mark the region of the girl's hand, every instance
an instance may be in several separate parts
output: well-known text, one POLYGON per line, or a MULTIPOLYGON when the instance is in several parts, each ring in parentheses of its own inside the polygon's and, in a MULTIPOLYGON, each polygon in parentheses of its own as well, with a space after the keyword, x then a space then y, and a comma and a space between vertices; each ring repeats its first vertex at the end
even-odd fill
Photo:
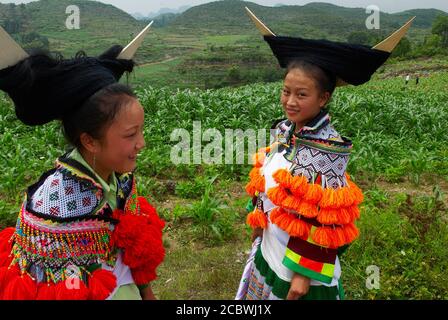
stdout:
POLYGON ((143 289, 140 290, 140 294, 142 298, 142 300, 157 300, 154 294, 150 285, 149 285, 143 289))
POLYGON ((294 273, 294 274, 291 281, 291 286, 286 299, 289 300, 296 300, 307 294, 309 290, 310 282, 310 278, 301 275, 297 273, 294 273))
POLYGON ((251 237, 251 242, 254 242, 257 237, 262 237, 263 235, 263 229, 258 227, 254 229, 253 230, 251 237))

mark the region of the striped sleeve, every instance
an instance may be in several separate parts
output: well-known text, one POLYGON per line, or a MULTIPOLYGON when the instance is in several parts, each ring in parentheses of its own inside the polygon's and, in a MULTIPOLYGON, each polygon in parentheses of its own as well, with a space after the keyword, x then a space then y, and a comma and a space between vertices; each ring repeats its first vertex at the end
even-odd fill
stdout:
POLYGON ((290 237, 286 250, 285 256, 283 260, 283 265, 284 265, 291 270, 297 273, 307 277, 327 284, 331 283, 334 273, 337 254, 337 249, 328 248, 317 245, 310 240, 311 237, 306 240, 298 237, 290 237))

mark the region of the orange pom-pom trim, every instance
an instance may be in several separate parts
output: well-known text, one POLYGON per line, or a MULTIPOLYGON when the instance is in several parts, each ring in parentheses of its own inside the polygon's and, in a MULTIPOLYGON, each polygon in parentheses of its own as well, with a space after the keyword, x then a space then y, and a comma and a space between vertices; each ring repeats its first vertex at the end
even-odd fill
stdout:
POLYGON ((348 211, 350 215, 352 221, 356 220, 360 218, 360 210, 358 206, 356 205, 352 205, 352 206, 347 208, 348 211))
POLYGON ((304 195, 303 198, 306 202, 308 202, 312 204, 317 204, 322 199, 323 193, 323 189, 321 185, 314 183, 312 184, 308 184, 307 191, 304 195))
POLYGON ((300 219, 296 214, 288 213, 283 208, 278 207, 271 210, 270 218, 271 222, 275 224, 280 228, 289 234, 290 236, 299 237, 305 240, 308 239, 309 234, 311 229, 311 225, 300 219))
POLYGON ((273 178, 279 185, 289 189, 292 186, 293 178, 289 172, 285 169, 278 169, 272 176, 273 178))
POLYGON ((307 201, 302 201, 299 206, 296 210, 299 214, 305 217, 309 218, 313 218, 317 216, 318 214, 318 209, 316 205, 317 204, 313 204, 307 201))
POLYGON ((359 230, 354 223, 350 223, 348 224, 343 226, 342 229, 344 236, 345 240, 343 245, 350 243, 356 239, 359 235, 359 230))
POLYGON ((270 152, 271 148, 272 147, 267 147, 265 148, 260 148, 257 153, 255 153, 252 157, 252 159, 254 166, 259 168, 263 166, 264 161, 266 157, 266 154, 270 152))
POLYGON ((363 202, 364 198, 363 194, 361 190, 356 184, 351 181, 348 181, 348 186, 354 199, 354 204, 357 205, 358 205, 363 202))
POLYGON ((283 202, 289 195, 287 191, 282 187, 281 186, 278 186, 271 188, 267 191, 267 195, 268 197, 272 202, 273 203, 278 206, 281 206, 283 202))
POLYGON ((309 183, 305 176, 292 176, 288 170, 282 169, 278 169, 273 175, 274 180, 278 183, 278 186, 271 188, 267 191, 267 195, 272 202, 279 207, 274 209, 271 214, 271 221, 292 236, 298 236, 302 237, 309 233, 310 225, 299 218, 302 216, 306 218, 317 218, 317 222, 324 225, 316 229, 313 235, 313 241, 320 245, 328 247, 336 248, 351 242, 358 236, 359 232, 353 222, 360 217, 360 211, 357 205, 363 201, 362 191, 347 177, 348 186, 337 188, 324 188, 318 183, 309 183), (290 213, 285 210, 295 211, 295 213, 290 213))
POLYGON ((359 231, 353 223, 348 224, 343 226, 331 227, 318 227, 312 234, 312 238, 315 243, 322 246, 332 248, 337 248, 350 243, 358 237, 359 231))
POLYGON ((281 207, 290 210, 298 211, 299 207, 300 207, 301 201, 300 199, 295 197, 291 195, 288 195, 281 203, 281 207))
POLYGON ((328 208, 324 209, 320 209, 317 219, 319 223, 324 224, 341 224, 341 225, 349 223, 353 221, 351 213, 347 208, 331 209, 333 208, 328 208))
POLYGON ((341 225, 350 223, 359 218, 360 215, 358 206, 363 200, 362 191, 352 182, 348 180, 348 186, 336 189, 330 188, 325 188, 321 199, 319 203, 319 208, 318 221, 323 224, 339 224, 341 225))
POLYGON ((256 167, 255 167, 250 171, 249 178, 250 176, 250 181, 246 186, 246 191, 249 195, 254 196, 257 191, 262 192, 264 192, 265 186, 265 180, 264 176, 261 175, 261 169, 256 167))
POLYGON ((309 186, 307 178, 304 176, 293 176, 292 179, 291 186, 290 190, 293 195, 300 198, 304 196, 308 191, 308 186, 309 186))
POLYGON ((247 215, 246 222, 249 225, 253 228, 255 228, 259 227, 264 229, 266 228, 268 223, 267 219, 266 214, 256 207, 252 212, 247 215))

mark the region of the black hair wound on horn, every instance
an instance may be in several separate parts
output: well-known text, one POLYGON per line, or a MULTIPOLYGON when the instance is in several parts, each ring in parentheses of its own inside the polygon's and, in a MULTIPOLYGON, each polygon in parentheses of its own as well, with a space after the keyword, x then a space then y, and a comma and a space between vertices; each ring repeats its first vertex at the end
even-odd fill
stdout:
POLYGON ((94 94, 103 88, 119 81, 124 72, 129 72, 133 70, 134 64, 133 60, 116 59, 116 53, 121 51, 120 46, 114 46, 97 58, 93 57, 79 56, 72 59, 56 59, 48 54, 35 54, 20 62, 14 66, 0 71, 0 89, 8 93, 14 103, 17 116, 23 122, 28 125, 40 125, 56 119, 62 119, 67 114, 80 107, 94 94))
POLYGON ((264 36, 265 41, 267 41, 278 61, 281 67, 286 68, 288 64, 295 60, 303 60, 315 65, 350 84, 359 85, 369 81, 372 75, 389 57, 390 53, 378 50, 372 49, 366 46, 354 44, 336 42, 325 40, 315 40, 292 37, 274 36, 264 36))

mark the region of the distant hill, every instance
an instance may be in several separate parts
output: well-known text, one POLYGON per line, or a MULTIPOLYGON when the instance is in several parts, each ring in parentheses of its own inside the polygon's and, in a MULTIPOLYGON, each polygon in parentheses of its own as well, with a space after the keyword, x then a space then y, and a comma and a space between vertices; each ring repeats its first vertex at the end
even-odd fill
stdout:
MULTIPOLYGON (((367 15, 364 8, 347 8, 325 3, 312 3, 302 6, 284 6, 267 7, 250 2, 235 0, 222 0, 193 7, 180 14, 165 13, 154 18, 155 22, 154 27, 166 34, 214 35, 241 34, 254 36, 259 34, 245 13, 244 6, 249 7, 278 34, 299 35, 306 37, 320 37, 335 40, 346 40, 350 33, 362 30, 366 31, 365 22, 367 15)), ((71 55, 78 49, 83 49, 89 52, 97 53, 112 43, 127 43, 144 25, 146 21, 139 21, 127 13, 111 5, 89 0, 41 0, 19 5, 9 4, 0 4, 0 23, 20 42, 25 34, 27 38, 48 38, 50 49, 71 55), (66 9, 70 4, 80 7, 81 21, 80 30, 70 30, 66 28, 65 22, 68 16, 66 9)), ((418 16, 409 34, 410 38, 421 39, 430 32, 432 22, 437 15, 447 13, 434 9, 416 9, 393 14, 381 13, 381 29, 368 31, 383 37, 397 28, 413 15, 418 16)), ((182 7, 177 10, 183 10, 187 7, 182 7)), ((165 9, 157 13, 169 11, 165 9)))
POLYGON ((96 1, 80 0, 42 0, 20 5, 6 4, 0 4, 0 24, 4 26, 7 21, 14 21, 16 25, 14 30, 7 30, 20 41, 22 37, 18 35, 33 32, 48 38, 51 50, 59 51, 63 53, 73 55, 75 50, 83 49, 89 52, 98 53, 113 43, 126 44, 144 25, 125 12, 113 6, 96 1), (66 12, 66 8, 70 5, 77 5, 80 10, 80 30, 69 30, 66 26, 66 21, 69 16, 66 12))
POLYGON ((171 13, 172 14, 180 14, 192 7, 190 6, 182 6, 176 9, 164 8, 163 8, 159 10, 156 12, 152 12, 147 15, 148 20, 149 19, 158 17, 158 16, 171 13))
POLYGON ((166 13, 157 16, 153 18, 145 19, 146 22, 153 21, 154 21, 154 27, 163 27, 169 25, 172 21, 176 19, 176 17, 180 15, 181 14, 171 13, 166 13))
POLYGON ((138 12, 131 14, 135 19, 140 20, 146 20, 158 18, 161 16, 169 14, 180 14, 192 7, 190 6, 182 6, 176 9, 166 8, 162 8, 156 12, 151 12, 148 14, 144 14, 140 12, 138 12))
POLYGON ((437 16, 440 15, 448 15, 448 13, 445 12, 437 9, 412 9, 414 10, 409 10, 398 13, 393 14, 392 16, 397 17, 402 17, 406 19, 411 18, 409 17, 415 16, 417 17, 414 22, 413 25, 414 27, 423 28, 430 28, 432 27, 432 23, 437 16))
MULTIPOLYGON (((257 32, 245 12, 244 7, 248 7, 253 11, 276 33, 290 35, 299 35, 309 37, 324 37, 335 40, 345 40, 351 32, 363 30, 367 31, 365 24, 367 15, 364 8, 347 8, 325 3, 312 3, 302 6, 283 6, 267 7, 250 2, 235 0, 223 0, 209 3, 193 7, 175 18, 167 27, 178 32, 220 34, 245 33, 249 34, 257 32)), ((380 20, 380 31, 372 30, 373 33, 385 34, 399 27, 408 19, 414 15, 417 17, 409 36, 417 35, 425 31, 430 32, 432 21, 440 14, 448 14, 443 11, 434 9, 416 9, 393 14, 381 13, 380 20)))
POLYGON ((132 13, 131 16, 138 20, 142 20, 147 19, 147 17, 141 13, 139 12, 134 12, 136 13, 132 13))
MULTIPOLYGON (((393 14, 381 13, 380 30, 367 30, 365 24, 367 16, 364 8, 347 8, 325 3, 312 3, 302 6, 290 6, 280 5, 272 7, 262 6, 251 2, 234 0, 223 0, 192 7, 182 13, 165 13, 153 18, 155 22, 152 29, 135 58, 140 67, 138 76, 132 75, 129 80, 172 85, 172 79, 176 79, 175 84, 187 87, 195 86, 208 88, 256 82, 273 81, 280 79, 283 71, 279 68, 277 62, 244 10, 245 6, 249 7, 277 34, 344 41, 355 32, 368 31, 366 44, 373 44, 388 35, 415 14, 417 18, 407 36, 413 46, 424 41, 431 32, 432 23, 438 15, 448 13, 433 9, 416 9, 393 14)), ((42 0, 20 5, 0 4, 0 24, 27 50, 38 47, 62 53, 66 57, 71 57, 80 49, 91 55, 99 54, 114 44, 126 45, 145 25, 148 19, 139 20, 114 6, 95 1, 85 0, 42 0), (70 5, 77 5, 80 10, 80 30, 68 30, 65 23, 69 15, 65 9, 70 5)))

